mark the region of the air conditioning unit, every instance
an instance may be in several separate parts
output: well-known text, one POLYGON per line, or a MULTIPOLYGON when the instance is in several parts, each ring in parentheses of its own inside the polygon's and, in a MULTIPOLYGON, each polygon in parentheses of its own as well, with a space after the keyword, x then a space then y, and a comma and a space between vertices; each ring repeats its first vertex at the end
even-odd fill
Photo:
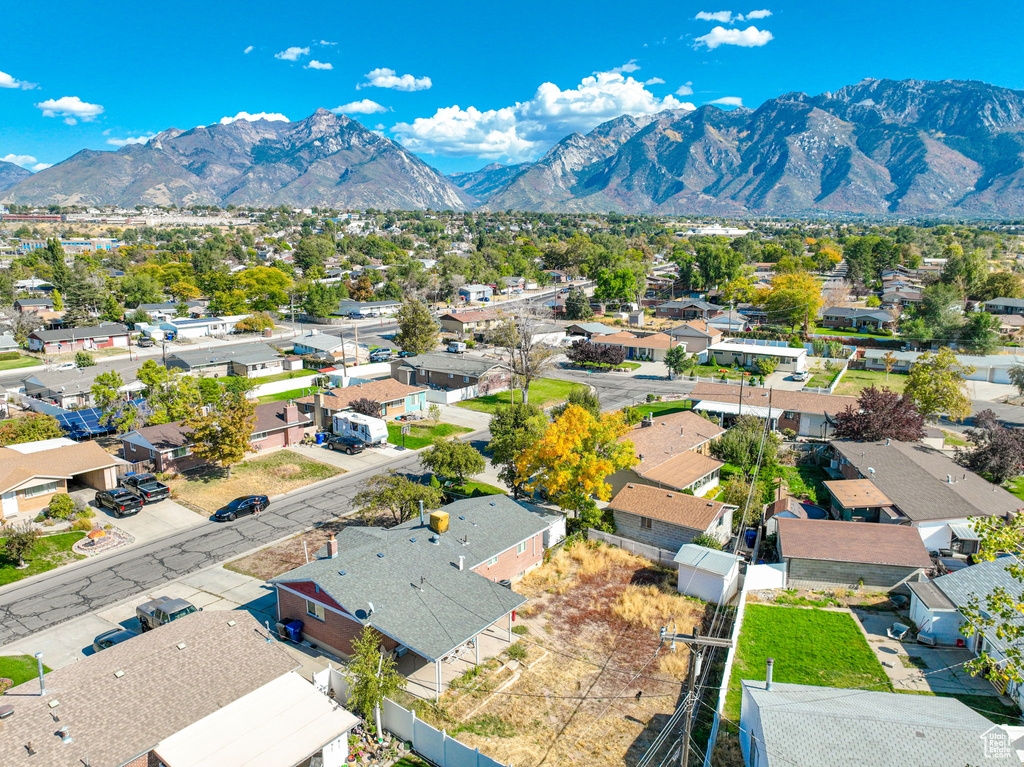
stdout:
POLYGON ((919 632, 917 635, 917 643, 934 647, 937 643, 934 635, 928 632, 919 632))

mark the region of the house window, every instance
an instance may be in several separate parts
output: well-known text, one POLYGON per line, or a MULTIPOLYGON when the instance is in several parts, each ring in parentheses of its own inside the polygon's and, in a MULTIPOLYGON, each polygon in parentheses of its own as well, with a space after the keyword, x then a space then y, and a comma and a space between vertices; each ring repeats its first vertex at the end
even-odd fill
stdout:
POLYGON ((306 611, 307 615, 321 621, 325 621, 326 617, 325 612, 325 608, 321 605, 311 600, 306 600, 306 611))
POLYGON ((640 527, 643 529, 648 529, 648 530, 652 528, 652 521, 650 518, 642 517, 640 519, 640 527))
POLYGON ((30 498, 57 492, 60 486, 60 482, 53 481, 26 488, 22 492, 24 498, 30 498))
POLYGON ((498 562, 498 556, 494 556, 487 562, 487 566, 490 567, 497 564, 498 562))
POLYGON ((387 416, 388 407, 389 403, 385 402, 380 402, 380 413, 382 417, 387 416))
POLYGON ((268 430, 263 432, 254 432, 250 438, 250 442, 255 442, 266 438, 270 433, 268 430))
POLYGON ((797 413, 790 411, 785 411, 783 417, 786 420, 797 420, 798 418, 797 413))
POLYGON ((521 555, 525 553, 527 548, 527 542, 524 541, 517 545, 517 555, 521 555))
POLYGON ((175 449, 170 452, 170 458, 175 459, 182 458, 188 456, 190 452, 190 448, 187 446, 175 449))
POLYGON ((470 379, 470 377, 468 376, 463 376, 463 382, 465 383, 469 383, 470 379))
POLYGON ((454 374, 450 373, 448 375, 449 380, 450 379, 454 378, 454 374))

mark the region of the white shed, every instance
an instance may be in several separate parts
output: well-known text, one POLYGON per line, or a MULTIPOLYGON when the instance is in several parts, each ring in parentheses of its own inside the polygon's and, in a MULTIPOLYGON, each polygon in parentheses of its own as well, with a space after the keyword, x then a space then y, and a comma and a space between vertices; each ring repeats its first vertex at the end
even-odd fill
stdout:
POLYGON ((708 548, 694 544, 684 544, 673 559, 678 565, 678 592, 715 604, 728 602, 737 592, 739 580, 739 558, 733 554, 708 548))

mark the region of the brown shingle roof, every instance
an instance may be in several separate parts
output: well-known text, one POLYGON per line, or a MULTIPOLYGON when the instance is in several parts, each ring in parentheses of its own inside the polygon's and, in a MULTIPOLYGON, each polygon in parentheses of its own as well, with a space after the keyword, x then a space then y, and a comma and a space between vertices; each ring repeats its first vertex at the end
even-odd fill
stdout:
POLYGON ((290 423, 286 419, 286 409, 289 403, 281 401, 279 402, 271 402, 257 405, 255 409, 256 421, 254 428, 254 433, 276 431, 290 426, 307 425, 312 423, 311 415, 297 412, 297 418, 290 423))
POLYGON ((717 327, 711 326, 704 320, 690 320, 692 321, 685 322, 673 329, 675 331, 684 326, 688 327, 713 337, 720 335, 722 335, 723 331, 717 327))
POLYGON ((48 694, 40 698, 36 680, 11 689, 1 700, 15 711, 0 727, 0 763, 5 767, 79 767, 87 763, 95 767, 117 767, 149 751, 164 739, 296 668, 297 664, 277 642, 266 642, 266 630, 246 611, 225 612, 215 611, 192 614, 45 675, 48 694), (65 744, 54 731, 66 725, 73 740, 65 744), (30 756, 24 744, 31 742, 36 755, 30 756), (59 725, 51 715, 60 716, 59 725))
MULTIPOLYGON (((148 426, 137 429, 135 433, 148 442, 158 451, 164 451, 176 449, 188 445, 188 436, 192 430, 181 422, 170 422, 170 423, 148 426)), ((130 433, 123 436, 128 437, 130 433)))
POLYGON ((631 333, 623 331, 618 333, 594 336, 591 341, 596 344, 606 343, 610 345, 638 348, 660 348, 669 349, 673 344, 673 339, 665 333, 657 333, 640 338, 631 333))
MULTIPOLYGON (((408 385, 391 378, 370 381, 366 383, 333 390, 323 395, 322 406, 331 410, 343 410, 350 407, 352 403, 360 399, 366 398, 376 402, 388 402, 403 398, 408 395, 424 391, 422 388, 408 385)), ((294 401, 304 404, 312 404, 314 400, 314 394, 294 401)))
POLYGON ((471 310, 459 312, 452 312, 444 314, 440 319, 452 319, 463 323, 487 321, 497 319, 498 314, 495 310, 487 309, 481 309, 479 310, 471 310))
POLYGON ((695 452, 685 452, 647 471, 637 472, 645 479, 672 487, 685 489, 698 480, 723 466, 723 462, 709 456, 695 452))
POLYGON ((641 473, 660 465, 684 452, 694 449, 704 443, 724 433, 724 429, 691 411, 683 411, 654 418, 651 426, 636 425, 618 441, 631 440, 634 444, 637 456, 641 458, 641 462, 637 467, 637 471, 641 473))
MULTIPOLYGON (((849 405, 857 405, 857 399, 853 397, 774 389, 771 394, 771 404, 774 409, 820 415, 826 413, 833 415, 843 410, 849 405)), ((702 400, 735 403, 739 402, 741 387, 743 394, 743 404, 764 407, 768 406, 769 392, 767 388, 721 384, 697 383, 689 397, 696 401, 702 400)))
POLYGON ((858 479, 854 480, 837 480, 827 481, 823 483, 839 504, 845 508, 865 508, 889 506, 893 505, 892 501, 871 481, 866 479, 858 479))
POLYGON ((704 532, 720 514, 725 505, 682 493, 639 484, 628 484, 609 502, 609 508, 654 519, 704 532))
POLYGON ((118 465, 118 460, 94 442, 84 442, 73 445, 65 445, 48 450, 24 454, 9 448, 0 448, 0 493, 19 486, 35 477, 56 477, 69 478, 82 473, 118 465))
POLYGON ((780 553, 785 560, 790 558, 927 568, 931 567, 931 560, 917 529, 910 526, 880 523, 864 523, 823 520, 792 519, 781 517, 777 519, 780 553))

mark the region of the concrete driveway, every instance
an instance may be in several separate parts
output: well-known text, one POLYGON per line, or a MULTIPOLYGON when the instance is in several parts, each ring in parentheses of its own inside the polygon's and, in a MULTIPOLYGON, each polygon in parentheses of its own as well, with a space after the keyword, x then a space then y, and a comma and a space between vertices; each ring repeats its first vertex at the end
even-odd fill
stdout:
POLYGON ((793 380, 794 373, 790 371, 775 371, 765 378, 765 387, 783 390, 798 391, 803 389, 806 384, 806 381, 801 381, 793 380))
POLYGON ((888 637, 885 631, 895 622, 907 623, 907 618, 899 613, 887 612, 860 611, 854 608, 851 612, 861 627, 870 646, 883 667, 894 688, 924 692, 1000 696, 991 684, 984 678, 971 676, 962 665, 974 657, 970 650, 950 647, 930 647, 913 642, 899 642, 888 637))
POLYGON ((170 499, 145 506, 136 514, 119 518, 105 508, 97 506, 94 502, 95 490, 86 488, 73 491, 71 496, 85 502, 96 512, 94 523, 99 526, 110 524, 132 536, 135 544, 143 543, 208 523, 208 517, 191 510, 170 499))
POLYGON ((54 669, 64 667, 92 653, 92 641, 98 635, 111 629, 124 628, 139 632, 139 623, 135 615, 136 606, 158 596, 182 598, 203 609, 220 611, 247 610, 261 623, 270 622, 271 628, 276 619, 273 589, 260 580, 229 571, 222 567, 213 567, 189 575, 104 609, 64 623, 4 646, 0 653, 6 655, 43 653, 46 665, 54 669))

